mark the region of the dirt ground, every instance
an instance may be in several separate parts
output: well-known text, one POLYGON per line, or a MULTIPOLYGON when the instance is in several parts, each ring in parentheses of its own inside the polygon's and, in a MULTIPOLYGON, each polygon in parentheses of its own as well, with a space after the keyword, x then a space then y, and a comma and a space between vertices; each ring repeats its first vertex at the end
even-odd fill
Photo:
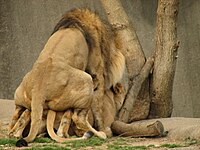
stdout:
MULTIPOLYGON (((189 126, 190 124, 194 124, 194 120, 189 119, 184 122, 180 122, 181 118, 175 118, 175 121, 172 121, 169 125, 168 121, 163 121, 166 126, 166 128, 169 132, 169 136, 165 137, 149 138, 133 138, 127 137, 122 140, 126 141, 125 145, 129 146, 129 148, 125 147, 123 148, 125 149, 142 149, 142 147, 135 147, 130 148, 130 145, 131 146, 146 146, 146 148, 152 150, 152 149, 165 150, 169 149, 178 150, 200 150, 200 142, 197 140, 192 138, 188 139, 184 138, 180 139, 171 137, 176 134, 174 128, 178 128, 181 129, 181 126, 185 125, 189 126), (175 148, 170 148, 170 145, 177 145, 175 148), (169 145, 169 146, 162 147, 162 145, 169 145), (153 144, 153 147, 149 146, 153 144)), ((14 101, 6 100, 0 100, 0 139, 4 138, 8 138, 7 134, 9 121, 14 110, 14 101)), ((107 145, 110 144, 115 143, 113 144, 114 146, 117 141, 119 144, 119 137, 113 137, 106 142, 100 146, 92 147, 92 149, 109 149, 107 145)), ((5 145, 0 145, 0 149, 19 149, 15 147, 14 146, 10 147, 3 146, 5 145)), ((199 121, 199 119, 195 121, 196 125, 199 121)), ((91 147, 86 147, 86 149, 91 149, 91 147)), ((188 133, 188 137, 190 137, 189 134, 191 133, 188 133)), ((182 135, 187 137, 187 133, 186 135, 182 135)), ((34 144, 30 145, 34 147, 34 144)), ((116 148, 112 148, 110 149, 114 149, 116 148)))

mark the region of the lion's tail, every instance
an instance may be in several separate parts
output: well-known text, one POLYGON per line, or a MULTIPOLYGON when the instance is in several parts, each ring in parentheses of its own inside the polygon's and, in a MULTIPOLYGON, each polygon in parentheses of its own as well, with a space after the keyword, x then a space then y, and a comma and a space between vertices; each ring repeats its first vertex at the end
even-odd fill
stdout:
POLYGON ((60 143, 68 141, 82 140, 84 139, 83 137, 79 138, 62 138, 57 135, 56 134, 54 131, 53 126, 54 128, 54 123, 56 115, 56 112, 55 112, 51 110, 49 110, 47 116, 47 130, 50 137, 57 142, 61 142, 60 143))
MULTIPOLYGON (((51 110, 49 110, 47 116, 47 130, 50 137, 54 140, 61 143, 64 142, 69 141, 82 140, 90 138, 93 134, 90 132, 86 132, 82 137, 78 138, 62 138, 55 134, 54 130, 53 129, 55 119, 56 115, 56 112, 55 112, 51 110)), ((97 131, 93 128, 92 127, 87 120, 86 123, 89 129, 96 135, 101 138, 105 139, 106 137, 105 133, 103 132, 99 132, 97 131)))

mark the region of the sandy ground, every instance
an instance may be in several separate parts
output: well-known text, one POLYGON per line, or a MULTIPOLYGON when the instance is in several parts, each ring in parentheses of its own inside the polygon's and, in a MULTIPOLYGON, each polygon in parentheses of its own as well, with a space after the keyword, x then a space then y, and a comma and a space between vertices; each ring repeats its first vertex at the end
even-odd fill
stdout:
MULTIPOLYGON (((168 137, 160 138, 144 138, 132 139, 131 145, 139 146, 146 145, 144 146, 153 145, 158 146, 164 144, 175 144, 185 144, 186 142, 185 140, 181 140, 173 137, 175 137, 177 131, 173 130, 177 128, 179 133, 184 127, 185 126, 187 126, 189 129, 195 125, 200 125, 200 119, 188 118, 182 119, 184 118, 174 118, 170 123, 168 119, 162 120, 161 118, 161 122, 164 124, 166 131, 167 129, 170 133, 168 137)), ((0 138, 7 137, 7 131, 8 125, 15 108, 13 100, 1 100, 0 98, 0 138)), ((200 144, 195 144, 190 146, 177 148, 173 148, 173 150, 200 150, 200 144)), ((188 133, 184 134, 183 133, 182 139, 184 139, 192 133, 189 130, 188 133)), ((155 149, 163 150, 170 149, 168 148, 157 148, 155 149)), ((199 130, 196 131, 194 130, 195 133, 199 131, 199 130)))
POLYGON ((8 100, 0 99, 0 138, 5 137, 7 137, 7 131, 9 122, 13 113, 15 108, 14 101, 12 100, 8 100))

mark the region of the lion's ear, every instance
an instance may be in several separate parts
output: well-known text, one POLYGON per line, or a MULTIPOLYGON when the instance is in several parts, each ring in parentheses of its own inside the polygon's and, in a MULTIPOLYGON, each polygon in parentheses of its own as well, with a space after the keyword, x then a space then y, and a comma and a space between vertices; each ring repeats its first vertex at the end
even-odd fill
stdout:
POLYGON ((112 86, 112 90, 114 94, 120 94, 124 92, 124 88, 122 84, 121 83, 117 83, 117 84, 112 86))

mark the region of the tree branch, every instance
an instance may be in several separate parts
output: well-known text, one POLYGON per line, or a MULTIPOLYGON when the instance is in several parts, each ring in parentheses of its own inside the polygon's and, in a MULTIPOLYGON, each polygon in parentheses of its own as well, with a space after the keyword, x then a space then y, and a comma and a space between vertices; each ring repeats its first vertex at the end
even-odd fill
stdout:
POLYGON ((113 132, 114 133, 121 136, 141 137, 146 137, 159 136, 163 136, 164 134, 164 129, 163 124, 159 121, 145 120, 141 120, 143 121, 137 121, 130 124, 126 124, 126 123, 120 121, 116 121, 112 124, 111 128, 113 132))
POLYGON ((132 81, 132 85, 131 85, 126 97, 124 105, 123 105, 121 110, 120 111, 119 116, 119 120, 124 122, 127 123, 131 112, 133 108, 134 103, 136 100, 141 88, 143 83, 147 78, 149 75, 149 73, 152 68, 154 60, 151 56, 150 58, 148 58, 145 64, 137 77, 135 77, 133 83, 132 81))

